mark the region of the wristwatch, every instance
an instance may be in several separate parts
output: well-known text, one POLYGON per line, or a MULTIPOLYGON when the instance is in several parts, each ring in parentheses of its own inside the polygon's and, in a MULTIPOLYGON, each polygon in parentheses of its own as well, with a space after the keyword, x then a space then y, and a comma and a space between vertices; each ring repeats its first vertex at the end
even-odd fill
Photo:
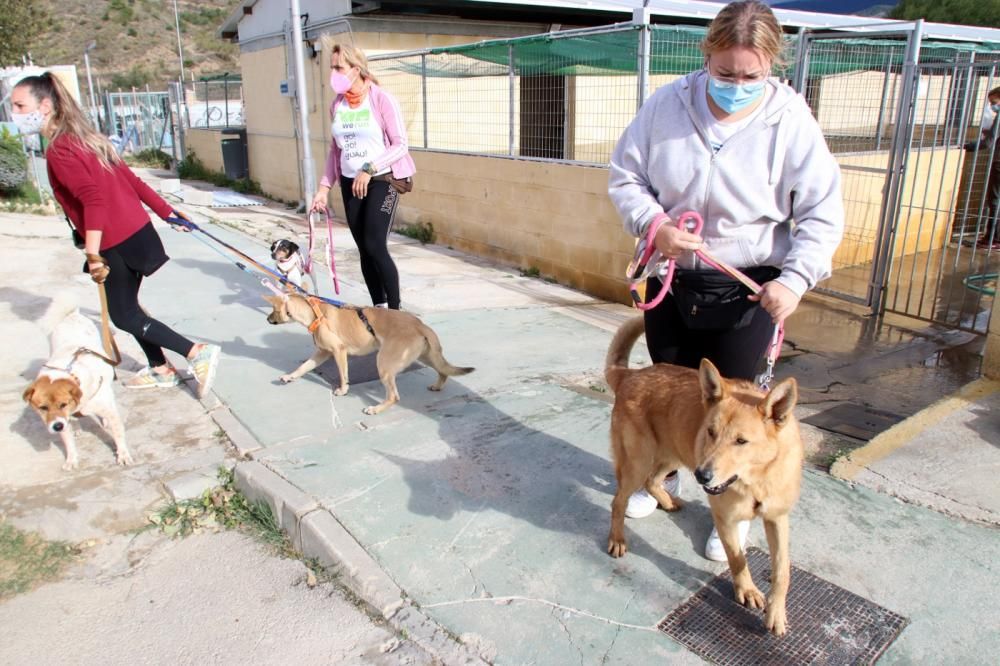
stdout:
POLYGON ((369 162, 365 162, 361 168, 362 171, 372 176, 376 175, 376 171, 373 165, 369 162))

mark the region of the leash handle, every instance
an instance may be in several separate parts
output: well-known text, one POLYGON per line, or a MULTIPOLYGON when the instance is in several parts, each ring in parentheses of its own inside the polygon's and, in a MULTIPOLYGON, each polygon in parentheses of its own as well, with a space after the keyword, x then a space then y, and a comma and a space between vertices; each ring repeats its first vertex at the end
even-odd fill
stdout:
POLYGON ((98 286, 101 305, 101 330, 102 342, 106 356, 94 354, 99 356, 113 367, 118 366, 121 362, 122 358, 120 352, 110 329, 108 302, 105 285, 102 281, 98 286))
POLYGON ((307 274, 312 274, 312 254, 314 246, 314 238, 315 232, 313 215, 316 211, 311 210, 307 214, 307 218, 309 233, 308 247, 303 267, 303 272, 307 274))
POLYGON ((334 252, 333 225, 332 219, 328 208, 325 212, 328 239, 327 246, 327 258, 335 294, 340 295, 339 284, 336 271, 334 252))
POLYGON ((198 226, 184 214, 174 208, 172 211, 172 215, 168 216, 165 221, 174 225, 184 227, 192 231, 199 230, 198 226))

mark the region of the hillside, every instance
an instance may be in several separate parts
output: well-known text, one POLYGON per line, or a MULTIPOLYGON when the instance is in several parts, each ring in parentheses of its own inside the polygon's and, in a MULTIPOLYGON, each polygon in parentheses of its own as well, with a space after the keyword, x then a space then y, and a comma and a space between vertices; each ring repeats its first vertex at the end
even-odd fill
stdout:
MULTIPOLYGON (((49 17, 47 30, 36 42, 32 55, 35 63, 42 66, 54 64, 77 64, 81 85, 85 85, 83 50, 91 40, 96 40, 96 46, 90 53, 91 70, 103 89, 143 87, 148 83, 152 89, 164 89, 168 80, 176 80, 180 68, 172 0, 38 0, 37 4, 49 17)), ((186 79, 225 72, 238 72, 238 48, 217 38, 215 32, 235 5, 235 0, 177 0, 186 79)))

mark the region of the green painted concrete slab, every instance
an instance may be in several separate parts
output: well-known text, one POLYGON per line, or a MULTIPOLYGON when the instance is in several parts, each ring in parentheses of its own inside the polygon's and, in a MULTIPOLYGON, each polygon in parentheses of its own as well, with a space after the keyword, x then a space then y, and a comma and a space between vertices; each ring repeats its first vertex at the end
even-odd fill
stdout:
MULTIPOLYGON (((186 236, 163 234, 181 258, 163 269, 172 279, 150 281, 148 294, 157 314, 186 333, 223 342, 225 352, 216 392, 267 447, 259 457, 296 485, 320 499, 413 599, 456 634, 478 634, 497 647, 498 663, 616 663, 690 663, 694 657, 650 628, 723 567, 700 557, 711 520, 701 492, 685 472, 683 497, 692 501, 678 514, 661 513, 627 525, 633 552, 619 561, 604 554, 613 481, 608 455, 608 404, 560 387, 565 378, 599 371, 610 335, 543 306, 429 313, 423 318, 438 331, 449 360, 478 367, 472 375, 449 381, 441 395, 424 390, 434 373, 424 368, 399 377, 403 403, 374 418, 361 414, 361 407, 382 398, 380 384, 353 385, 349 396, 331 399, 328 381, 307 380, 285 387, 271 383, 312 352, 306 333, 264 324, 259 285, 186 236)), ((802 498, 792 517, 792 559, 796 565, 910 618, 910 624, 882 658, 881 663, 991 663, 1000 649, 1000 605, 994 592, 1000 579, 1000 541, 997 530, 945 516, 816 474, 806 473, 802 498)), ((766 546, 759 522, 751 531, 752 544, 766 546)))

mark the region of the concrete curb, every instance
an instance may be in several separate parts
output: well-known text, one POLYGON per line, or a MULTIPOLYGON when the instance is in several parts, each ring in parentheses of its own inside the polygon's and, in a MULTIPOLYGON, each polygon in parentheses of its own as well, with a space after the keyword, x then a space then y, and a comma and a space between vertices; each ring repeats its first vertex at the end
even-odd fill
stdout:
POLYGON ((234 473, 236 487, 251 501, 263 501, 269 505, 282 530, 288 534, 296 548, 307 558, 314 558, 326 566, 336 569, 346 587, 359 598, 375 609, 398 631, 444 664, 478 664, 487 663, 468 646, 460 642, 407 599, 403 590, 391 579, 333 515, 310 497, 258 461, 248 461, 237 464, 234 473))
POLYGON ((950 414, 964 407, 978 399, 1000 391, 1000 381, 981 378, 965 386, 957 392, 938 401, 876 436, 865 445, 836 460, 830 468, 831 475, 850 482, 870 465, 886 457, 950 414))

